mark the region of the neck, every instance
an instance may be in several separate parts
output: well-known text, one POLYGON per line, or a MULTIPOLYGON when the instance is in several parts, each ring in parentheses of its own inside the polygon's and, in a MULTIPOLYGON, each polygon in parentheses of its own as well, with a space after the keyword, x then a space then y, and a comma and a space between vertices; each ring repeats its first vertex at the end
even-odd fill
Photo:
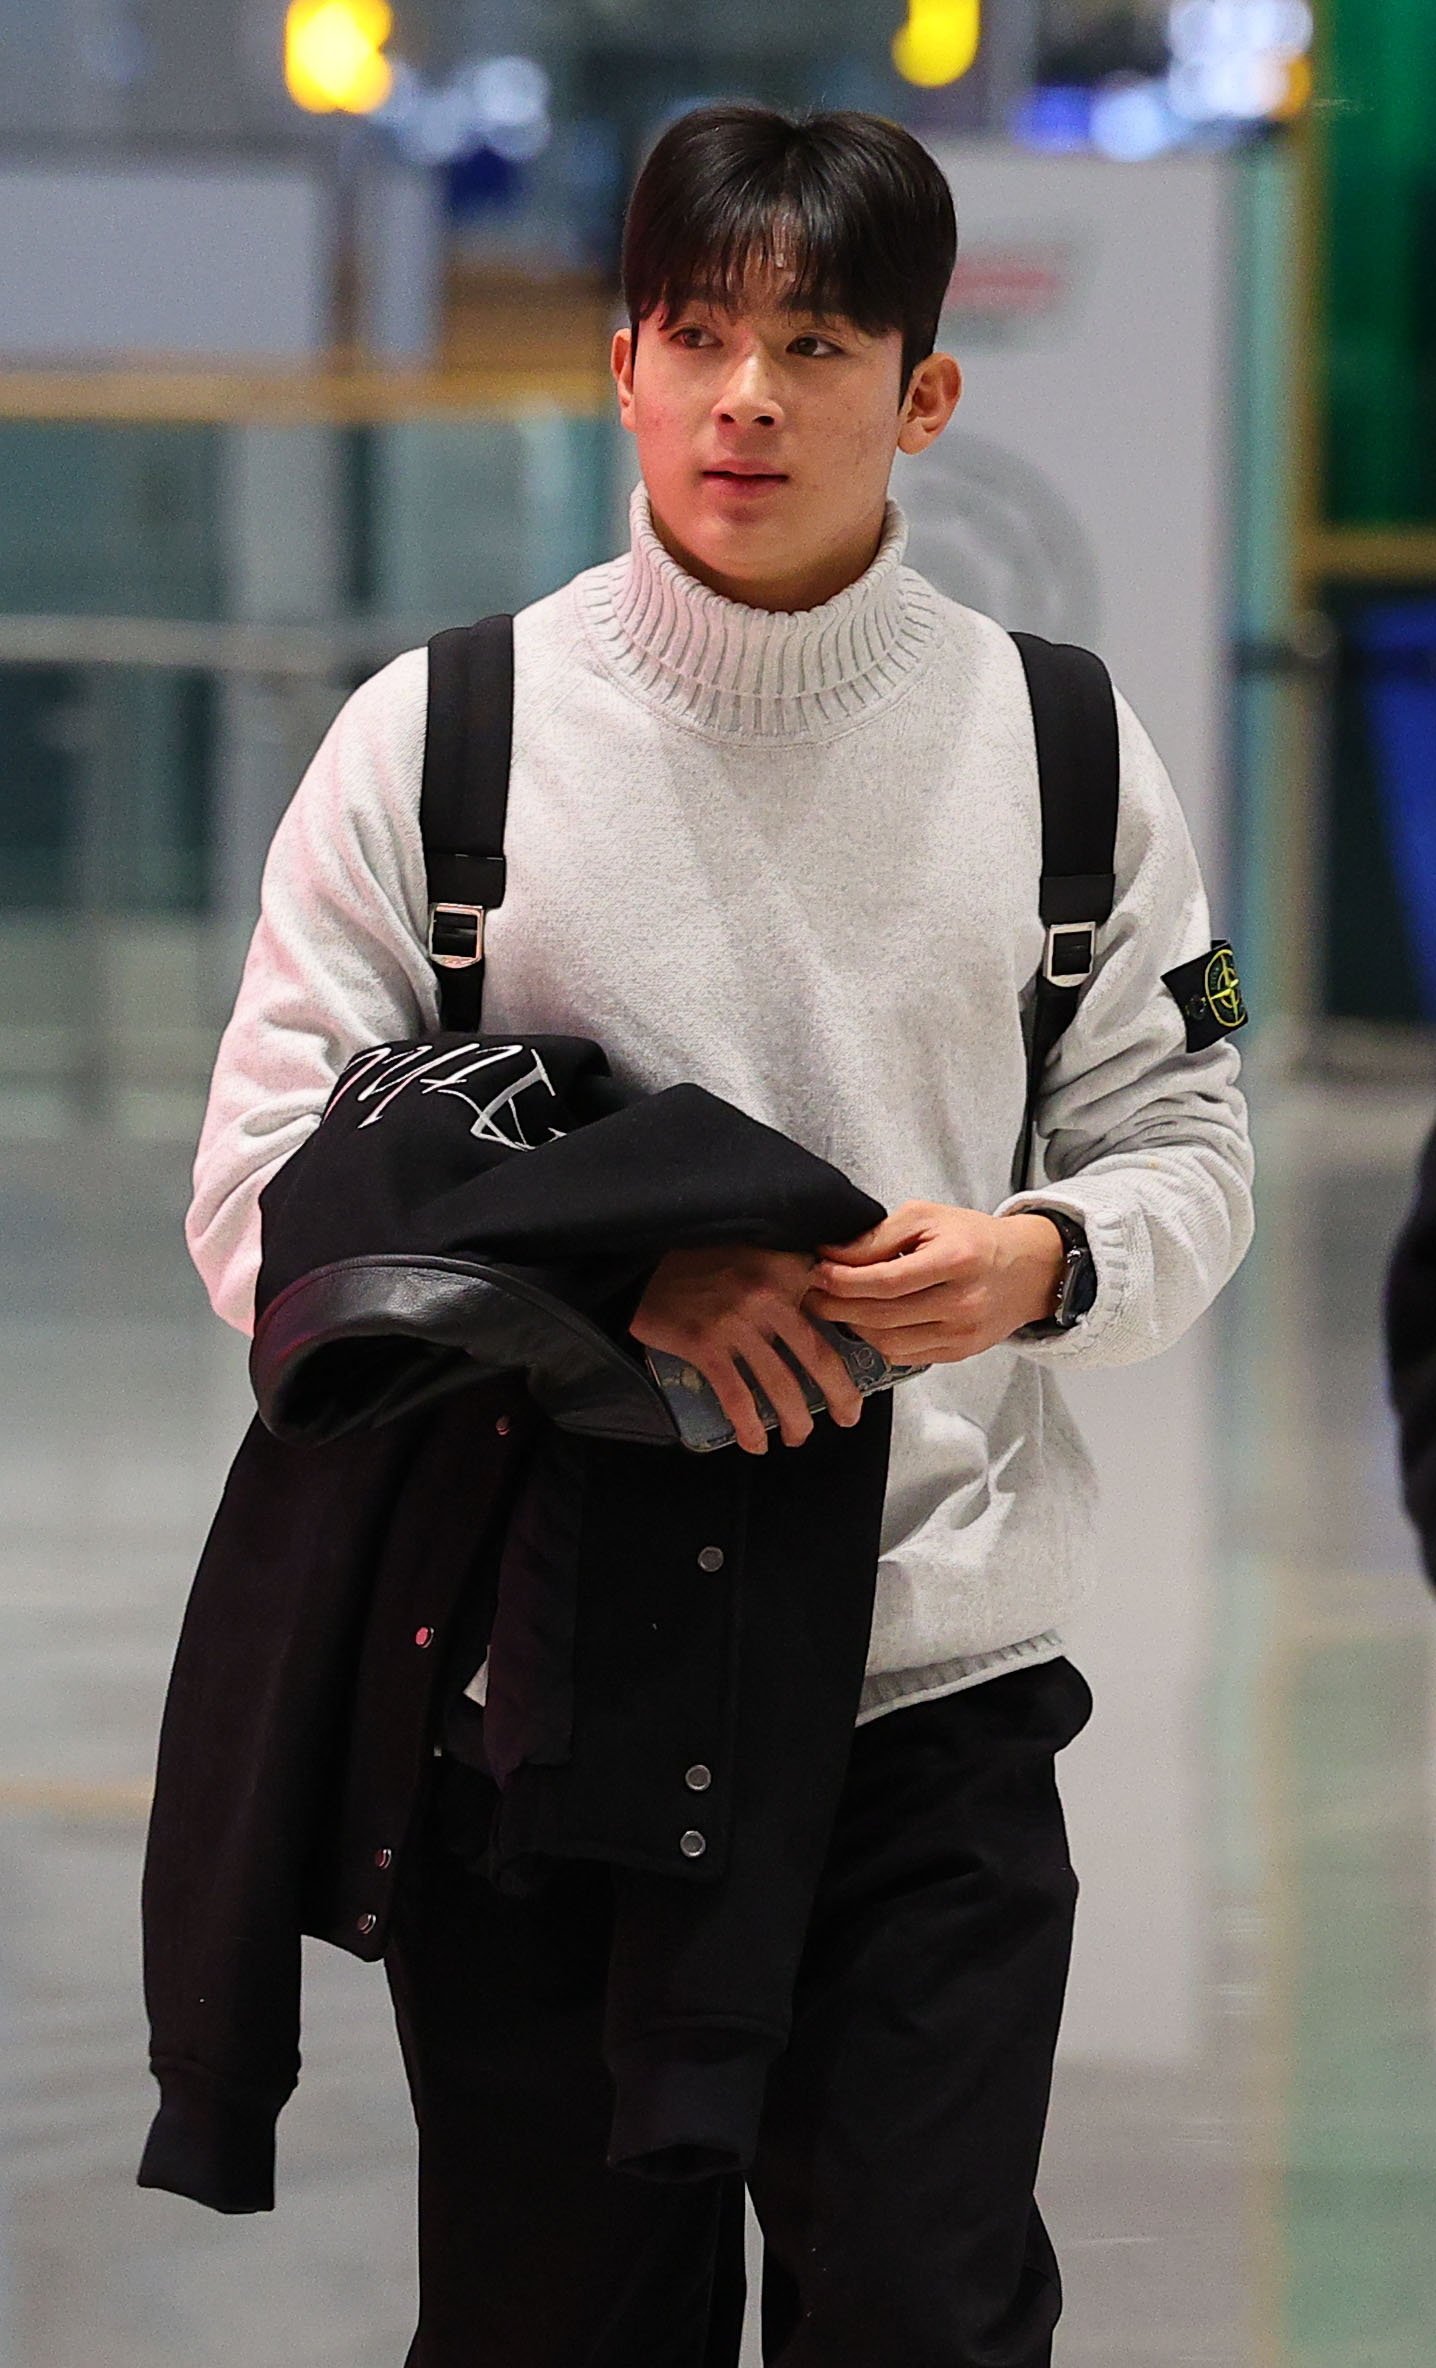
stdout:
POLYGON ((886 501, 836 546, 787 564, 777 573, 741 577, 712 567, 688 547, 661 516, 649 497, 649 513, 655 534, 671 558, 693 578, 728 599, 767 612, 797 612, 821 606, 859 580, 873 564, 881 544, 886 516, 886 501))
POLYGON ((896 698, 929 654, 936 622, 935 594, 901 564, 907 524, 898 505, 888 503, 877 550, 855 578, 849 567, 833 595, 794 611, 757 605, 746 582, 732 594, 695 574, 660 536, 645 485, 639 484, 630 501, 631 547, 626 555, 577 579, 579 599, 601 658, 649 707, 716 737, 738 741, 828 738, 896 698))

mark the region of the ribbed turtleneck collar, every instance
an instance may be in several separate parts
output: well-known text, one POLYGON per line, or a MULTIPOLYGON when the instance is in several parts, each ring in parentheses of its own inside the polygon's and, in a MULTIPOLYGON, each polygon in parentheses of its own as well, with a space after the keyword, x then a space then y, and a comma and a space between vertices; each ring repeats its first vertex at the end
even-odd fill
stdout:
POLYGON ((630 505, 632 544, 627 555, 579 580, 587 622, 606 664, 647 702, 712 735, 760 739, 826 737, 892 701, 928 652, 936 620, 933 595, 923 579, 901 565, 908 529, 902 509, 889 500, 879 549, 867 571, 837 596, 809 610, 773 612, 739 603, 701 584, 672 558, 654 531, 646 490, 640 483, 630 505))

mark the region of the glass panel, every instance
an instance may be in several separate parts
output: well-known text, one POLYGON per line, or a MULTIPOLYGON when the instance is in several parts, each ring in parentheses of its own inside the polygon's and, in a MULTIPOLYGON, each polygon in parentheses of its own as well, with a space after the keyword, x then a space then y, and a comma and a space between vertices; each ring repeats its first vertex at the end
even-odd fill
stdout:
POLYGON ((608 416, 547 407, 354 426, 127 426, 38 422, 0 423, 0 984, 0 1093, 12 1122, 47 1129, 79 1105, 140 1128, 163 1127, 166 1107, 200 1094, 255 911, 260 867, 274 825, 332 716, 356 681, 443 626, 530 602, 618 548, 622 495, 618 433, 608 416))

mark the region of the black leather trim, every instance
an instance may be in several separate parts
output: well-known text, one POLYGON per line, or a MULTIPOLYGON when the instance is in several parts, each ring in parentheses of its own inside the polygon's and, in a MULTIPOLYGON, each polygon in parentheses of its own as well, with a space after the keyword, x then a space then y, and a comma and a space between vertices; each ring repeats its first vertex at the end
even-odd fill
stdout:
POLYGON ((386 1421, 453 1390, 509 1372, 522 1377, 534 1402, 561 1428, 630 1443, 680 1444, 664 1398, 642 1362, 560 1296, 545 1286, 544 1269, 419 1254, 401 1257, 361 1256, 316 1268, 279 1292, 256 1325, 248 1369, 262 1421, 279 1438, 313 1443, 386 1421))

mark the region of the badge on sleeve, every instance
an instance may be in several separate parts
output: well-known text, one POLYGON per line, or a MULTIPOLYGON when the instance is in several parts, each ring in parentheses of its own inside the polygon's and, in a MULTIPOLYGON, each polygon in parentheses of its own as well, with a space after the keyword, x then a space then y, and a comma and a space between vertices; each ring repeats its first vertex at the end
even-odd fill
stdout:
POLYGON ((1209 954, 1201 955, 1165 974, 1162 980, 1174 997, 1185 1021, 1187 1050, 1193 1052, 1205 1049, 1247 1024, 1249 1015, 1244 1003, 1236 961, 1229 941, 1215 940, 1209 954))

